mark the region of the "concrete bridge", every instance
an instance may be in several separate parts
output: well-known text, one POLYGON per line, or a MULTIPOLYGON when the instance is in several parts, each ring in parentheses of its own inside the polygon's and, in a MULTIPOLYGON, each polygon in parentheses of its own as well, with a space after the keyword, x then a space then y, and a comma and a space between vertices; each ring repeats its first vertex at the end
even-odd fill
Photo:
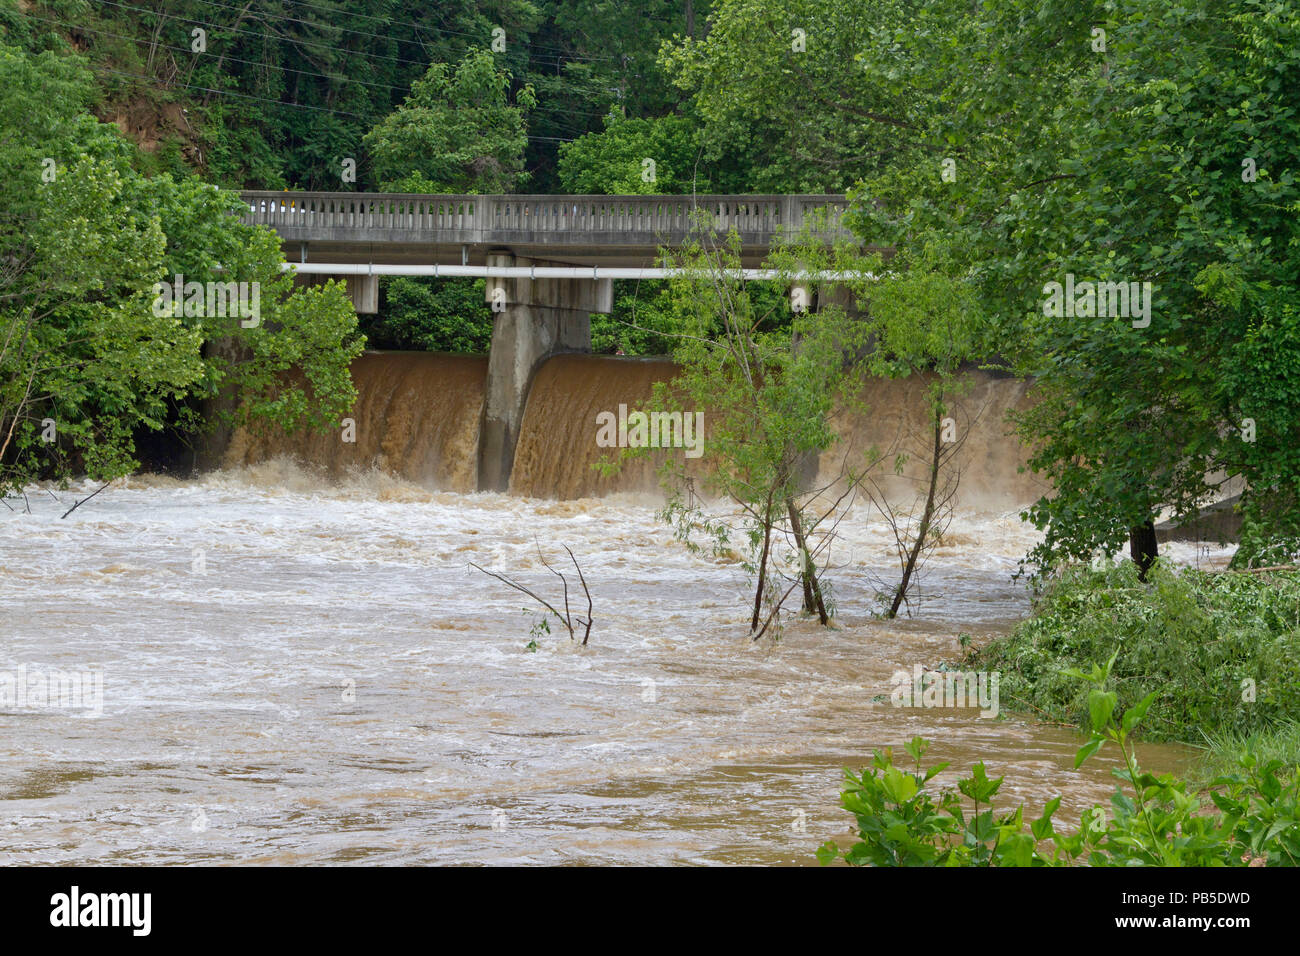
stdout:
MULTIPOLYGON (((344 279, 358 313, 378 311, 378 275, 475 276, 487 278, 485 298, 495 314, 479 454, 479 490, 504 490, 508 485, 518 433, 533 375, 546 359, 561 352, 590 352, 590 314, 611 311, 613 278, 659 278, 667 271, 654 265, 664 249, 679 248, 696 230, 701 212, 721 234, 736 230, 741 243, 741 263, 748 277, 767 277, 761 265, 780 235, 794 235, 816 218, 827 241, 848 234, 841 222, 847 203, 843 195, 713 195, 677 196, 529 195, 458 195, 249 191, 241 194, 249 209, 241 221, 274 229, 281 238, 286 259, 295 266, 299 284, 320 283, 331 277, 344 279)), ((815 307, 807 286, 792 289, 794 307, 815 307)))

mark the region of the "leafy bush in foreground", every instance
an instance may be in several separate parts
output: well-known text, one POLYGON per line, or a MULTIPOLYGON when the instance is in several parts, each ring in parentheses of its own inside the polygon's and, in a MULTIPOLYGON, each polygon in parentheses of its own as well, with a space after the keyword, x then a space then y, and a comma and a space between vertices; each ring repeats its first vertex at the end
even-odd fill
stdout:
POLYGON ((926 789, 947 764, 922 769, 921 760, 929 744, 918 736, 904 748, 916 765, 911 772, 894 765, 892 751, 876 752, 872 765, 857 775, 845 770, 848 787, 842 794, 842 805, 857 817, 860 840, 845 852, 829 841, 816 851, 823 865, 841 857, 851 865, 898 866, 1246 866, 1250 865, 1295 866, 1300 858, 1300 773, 1276 760, 1259 767, 1253 757, 1243 758, 1240 772, 1215 779, 1209 796, 1218 812, 1203 805, 1201 795, 1189 794, 1184 783, 1167 774, 1158 777, 1140 770, 1129 737, 1158 695, 1155 691, 1117 718, 1118 694, 1106 688, 1115 657, 1104 668, 1094 666, 1090 674, 1074 671, 1071 676, 1085 680, 1091 737, 1076 754, 1076 769, 1110 741, 1118 747, 1123 763, 1111 772, 1128 787, 1112 796, 1110 816, 1100 805, 1084 811, 1077 832, 1059 833, 1051 818, 1061 803, 1059 795, 1048 802, 1041 816, 1026 824, 1023 805, 1002 813, 992 807, 1003 778, 988 779, 983 763, 975 764, 972 775, 958 782, 958 793, 926 789), (972 800, 969 816, 962 795, 972 800))

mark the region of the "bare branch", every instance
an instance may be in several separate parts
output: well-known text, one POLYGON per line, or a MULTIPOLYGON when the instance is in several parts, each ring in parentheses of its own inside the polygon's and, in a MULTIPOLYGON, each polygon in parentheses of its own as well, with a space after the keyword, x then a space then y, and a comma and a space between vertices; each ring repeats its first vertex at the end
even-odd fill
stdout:
POLYGON ((584 634, 581 646, 587 646, 593 621, 593 602, 584 574, 572 551, 567 545, 563 545, 576 570, 583 590, 587 598, 588 608, 586 617, 575 617, 571 610, 567 578, 547 560, 540 547, 540 543, 534 538, 540 560, 544 567, 562 581, 564 612, 560 612, 556 607, 529 588, 499 573, 488 570, 473 562, 469 562, 470 566, 500 581, 515 590, 527 595, 542 606, 559 620, 566 627, 571 640, 576 639, 575 620, 584 625, 584 634))
POLYGON ((468 562, 471 566, 490 576, 499 580, 508 586, 527 595, 547 609, 566 625, 572 639, 573 631, 571 624, 547 601, 526 587, 502 575, 484 568, 473 562, 468 562))
POLYGON ((104 490, 114 482, 110 480, 85 498, 78 501, 60 517, 65 520, 70 514, 87 501, 94 497, 104 490))

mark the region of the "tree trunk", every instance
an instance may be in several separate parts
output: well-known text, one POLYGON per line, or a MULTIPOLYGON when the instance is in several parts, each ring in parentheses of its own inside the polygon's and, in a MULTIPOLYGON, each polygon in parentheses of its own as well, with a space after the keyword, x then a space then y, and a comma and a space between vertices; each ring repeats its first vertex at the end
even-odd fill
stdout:
POLYGON ((1145 582, 1148 572, 1158 556, 1158 541, 1153 519, 1148 519, 1145 523, 1130 529, 1130 556, 1138 568, 1139 580, 1145 582))
POLYGON ((769 496, 764 515, 764 535, 758 570, 753 612, 751 623, 751 635, 759 626, 766 575, 766 569, 770 548, 770 542, 772 522, 771 517, 771 497, 769 496))
POLYGON ((930 523, 932 519, 940 467, 940 456, 942 440, 942 419, 936 411, 934 426, 934 443, 929 485, 925 507, 914 543, 907 557, 902 577, 891 606, 885 617, 889 619, 895 618, 902 604, 928 534, 930 523))
POLYGON ((826 626, 829 622, 829 617, 826 610, 815 567, 804 537, 798 511, 793 498, 787 498, 787 510, 796 544, 800 557, 801 575, 804 592, 804 610, 809 613, 817 613, 820 625, 826 626))

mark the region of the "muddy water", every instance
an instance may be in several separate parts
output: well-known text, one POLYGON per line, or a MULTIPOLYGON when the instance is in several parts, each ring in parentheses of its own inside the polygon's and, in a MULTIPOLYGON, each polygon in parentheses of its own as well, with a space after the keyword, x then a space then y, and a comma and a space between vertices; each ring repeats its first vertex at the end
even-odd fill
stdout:
MULTIPOLYGON (((840 615, 835 630, 797 624, 755 646, 744 638, 745 577, 735 564, 689 555, 655 519, 653 501, 627 495, 570 501, 441 492, 377 472, 332 482, 277 459, 184 482, 144 476, 114 487, 66 518, 47 492, 30 496, 32 514, 0 510, 0 670, 103 668, 102 715, 60 707, 0 708, 0 859, 7 863, 809 863, 817 843, 845 833, 849 817, 836 807, 841 768, 919 733, 935 739, 933 755, 962 768, 979 759, 1007 778, 1006 797, 1037 805, 1060 791, 1070 816, 1112 791, 1106 760, 1073 771, 1074 733, 1020 720, 983 720, 973 711, 902 709, 873 703, 894 670, 953 658, 960 630, 984 640, 1026 613, 1026 599, 1007 577, 1032 538, 1014 517, 967 514, 934 562, 917 619, 892 623, 871 620, 869 571, 889 568, 884 530, 865 512, 846 522, 845 570, 833 579, 840 615), (581 556, 595 602, 596 626, 585 650, 554 633, 528 652, 529 624, 520 596, 467 567, 472 560, 548 589, 555 583, 537 561, 535 535, 553 558, 563 542, 581 556)), ((1186 755, 1175 748, 1148 748, 1144 757, 1154 769, 1173 769, 1186 755)))
POLYGON ((518 495, 568 499, 622 492, 651 493, 659 486, 655 471, 666 452, 626 461, 615 475, 603 475, 592 467, 597 461, 614 457, 617 451, 596 446, 596 416, 603 411, 617 414, 620 403, 632 411, 649 409, 654 383, 672 378, 677 370, 671 362, 655 359, 632 359, 592 355, 563 355, 550 359, 537 371, 531 386, 512 470, 510 491, 518 495))
POLYGON ((354 362, 350 371, 359 397, 351 412, 352 426, 345 441, 343 429, 299 432, 291 436, 251 434, 239 429, 224 454, 225 464, 233 466, 256 463, 286 455, 317 465, 334 478, 356 470, 375 470, 430 487, 467 492, 477 487, 477 451, 487 365, 486 357, 416 352, 367 352, 354 362))
MULTIPOLYGON (((336 479, 357 470, 375 470, 428 487, 469 493, 476 489, 478 440, 487 363, 483 357, 411 352, 369 352, 358 358, 351 369, 359 398, 352 411, 354 441, 344 441, 340 429, 269 438, 238 431, 223 456, 227 467, 254 465, 286 454, 314 464, 336 479)), ((550 358, 535 372, 522 420, 510 484, 511 494, 542 498, 574 499, 623 493, 654 494, 658 487, 657 469, 666 451, 628 460, 615 475, 603 475, 592 466, 618 452, 597 446, 597 414, 649 409, 653 386, 677 373, 673 363, 661 359, 572 354, 550 358)), ((865 386, 857 401, 840 410, 833 419, 841 439, 822 455, 816 470, 821 484, 835 479, 846 462, 856 470, 871 448, 884 457, 873 473, 890 498, 906 505, 925 482, 924 461, 931 443, 926 376, 900 380, 876 380, 865 386), (893 475, 894 456, 907 456, 900 474, 893 475)), ((962 473, 956 499, 965 507, 993 511, 1014 511, 1046 491, 1046 484, 1019 470, 1026 455, 1007 429, 1007 413, 1029 402, 1025 383, 975 371, 967 376, 965 389, 951 400, 952 425, 962 440, 952 463, 962 473)))

